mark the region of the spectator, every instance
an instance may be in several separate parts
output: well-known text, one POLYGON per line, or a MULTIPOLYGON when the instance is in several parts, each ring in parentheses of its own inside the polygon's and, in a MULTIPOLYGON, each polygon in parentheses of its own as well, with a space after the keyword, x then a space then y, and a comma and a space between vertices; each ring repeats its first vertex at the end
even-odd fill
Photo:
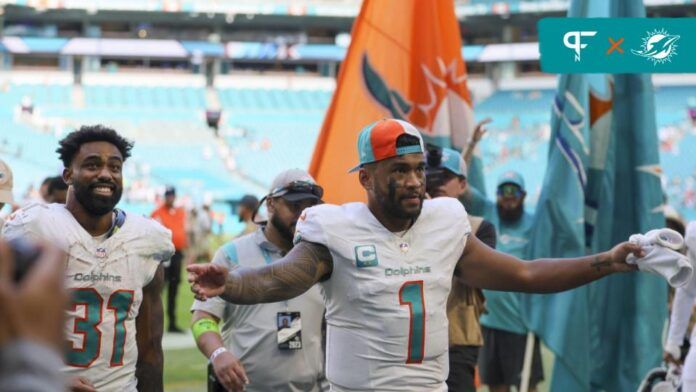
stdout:
MULTIPOLYGON (((231 304, 217 298, 193 302, 193 333, 199 348, 212 364, 213 377, 228 390, 241 390, 247 376, 249 383, 244 390, 251 392, 256 391, 292 392, 297 391, 320 391, 319 381, 323 373, 323 361, 321 328, 324 306, 319 287, 314 286, 299 297, 281 302, 243 306, 231 304), (299 329, 281 341, 282 334, 293 328, 299 329), (217 325, 222 321, 222 337, 217 325)), ((304 170, 294 169, 279 174, 274 181, 270 192, 267 196, 268 221, 257 228, 255 232, 241 236, 221 247, 212 261, 231 269, 263 266, 277 261, 292 248, 295 225, 303 210, 320 202, 323 191, 304 170)))
MULTIPOLYGON (((447 311, 449 322, 449 375, 447 379, 448 389, 453 392, 475 392, 475 369, 477 364, 480 348, 483 344, 483 340, 479 318, 484 309, 484 297, 481 290, 466 285, 455 271, 447 307, 447 311)), ((468 187, 466 176, 467 166, 461 155, 453 149, 432 147, 428 149, 426 172, 428 194, 433 197, 459 197, 465 193, 468 187)), ((496 241, 495 228, 490 222, 469 214, 469 220, 476 237, 490 247, 495 249, 496 241)))
MULTIPOLYGON (((13 203, 13 196, 12 192, 13 188, 13 177, 12 172, 10 168, 4 161, 0 160, 0 211, 2 210, 5 204, 9 204, 13 203)), ((4 220, 0 216, 0 233, 4 224, 4 220)))
POLYGON ((253 220, 254 214, 259 205, 258 198, 252 195, 248 194, 243 196, 239 203, 237 214, 239 218, 239 221, 245 223, 245 228, 239 236, 255 232, 257 227, 253 220))
POLYGON ((63 179, 62 176, 57 176, 55 177, 51 177, 48 185, 47 192, 46 203, 52 203, 65 204, 67 196, 68 186, 63 179))
POLYGON ((0 390, 5 391, 30 392, 56 392, 65 390, 65 380, 59 369, 63 366, 62 351, 65 343, 63 335, 64 321, 64 310, 67 306, 67 294, 63 287, 63 269, 64 255, 55 248, 47 246, 43 248, 37 261, 19 282, 14 281, 16 261, 8 243, 0 241, 0 330, 0 390))
MULTIPOLYGON (((517 293, 484 290, 487 311, 480 319, 485 344, 481 352, 479 363, 482 381, 490 387, 491 392, 508 391, 513 384, 519 386, 526 345, 526 336, 527 330, 520 317, 519 300, 517 293)), ((498 250, 522 259, 526 257, 530 229, 533 218, 531 214, 525 211, 524 202, 526 195, 524 180, 520 174, 512 170, 501 175, 498 181, 496 204, 484 198, 477 190, 470 188, 467 201, 476 207, 470 207, 471 213, 484 213, 484 218, 493 222, 497 230, 498 250)), ((538 339, 535 339, 530 380, 530 391, 534 390, 537 383, 543 380, 543 370, 538 339)))
MULTIPOLYGON (((664 362, 682 365, 682 391, 687 392, 696 391, 696 328, 692 329, 690 340, 690 347, 685 354, 682 348, 686 336, 690 318, 694 310, 694 305, 696 298, 696 276, 692 278, 688 283, 677 289, 673 300, 669 328, 664 350, 664 362)), ((696 259, 696 222, 690 222, 687 227, 685 240, 687 248, 686 252, 692 264, 696 259)))
POLYGON ((165 263, 165 279, 168 288, 167 293, 167 316, 169 321, 168 328, 168 332, 180 333, 184 331, 178 327, 176 317, 176 299, 181 277, 181 264, 183 259, 183 255, 188 246, 186 223, 187 220, 186 213, 183 207, 175 207, 176 191, 173 186, 168 186, 164 193, 165 200, 164 204, 152 212, 151 216, 172 232, 172 241, 175 248, 175 252, 169 263, 165 263))
POLYGON ((39 194, 41 198, 41 201, 48 203, 49 203, 49 196, 48 191, 49 185, 53 177, 48 177, 43 180, 41 185, 39 189, 39 194))
POLYGON ((206 262, 210 260, 208 249, 208 238, 212 230, 212 219, 209 205, 205 204, 200 208, 193 207, 189 212, 187 227, 188 231, 189 255, 187 261, 187 265, 202 259, 206 262))

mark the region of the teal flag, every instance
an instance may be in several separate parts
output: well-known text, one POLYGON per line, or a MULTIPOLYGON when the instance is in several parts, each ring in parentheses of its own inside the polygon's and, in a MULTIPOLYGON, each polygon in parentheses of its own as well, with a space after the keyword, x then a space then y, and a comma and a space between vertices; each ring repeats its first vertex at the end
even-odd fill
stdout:
MULTIPOLYGON (((592 75, 568 74, 560 77, 552 114, 552 132, 543 191, 538 204, 529 249, 531 258, 576 256, 607 250, 633 234, 664 226, 654 101, 649 75, 592 75)), ((611 276, 582 288, 554 295, 521 295, 520 301, 523 320, 557 355, 550 389, 568 392, 598 390, 615 391, 635 391, 646 372, 660 363, 662 326, 666 317, 667 287, 663 279, 642 273, 611 276)), ((645 15, 642 0, 573 0, 568 17, 640 17, 645 15)))

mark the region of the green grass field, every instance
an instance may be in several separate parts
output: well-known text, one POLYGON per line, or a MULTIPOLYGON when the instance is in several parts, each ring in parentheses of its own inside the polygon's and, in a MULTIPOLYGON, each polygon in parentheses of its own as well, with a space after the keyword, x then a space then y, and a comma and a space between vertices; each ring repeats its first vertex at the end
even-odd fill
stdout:
MULTIPOLYGON (((206 392, 206 373, 207 361, 195 346, 189 348, 164 350, 164 356, 165 360, 164 379, 165 391, 182 392, 206 392)), ((193 301, 193 296, 184 277, 177 295, 177 318, 180 328, 189 328, 191 319, 190 308, 193 301)), ((542 357, 546 379, 537 388, 537 392, 545 392, 549 390, 549 380, 553 365, 553 355, 549 350, 542 346, 542 357)), ((487 392, 489 388, 481 387, 480 392, 487 392)), ((162 298, 167 298, 164 292, 162 298)), ((167 326, 165 321, 165 332, 167 326)))
MULTIPOLYGON (((191 392, 206 391, 206 371, 207 361, 194 345, 190 348, 164 350, 164 385, 166 391, 185 392, 191 392)), ((191 315, 189 310, 193 301, 193 295, 189 289, 188 284, 184 278, 177 294, 177 322, 179 327, 183 329, 188 329, 190 325, 191 315)), ((163 294, 163 299, 166 298, 166 290, 163 294)), ((168 324, 165 320, 165 332, 168 324)), ((164 302, 166 308, 166 299, 164 302)))

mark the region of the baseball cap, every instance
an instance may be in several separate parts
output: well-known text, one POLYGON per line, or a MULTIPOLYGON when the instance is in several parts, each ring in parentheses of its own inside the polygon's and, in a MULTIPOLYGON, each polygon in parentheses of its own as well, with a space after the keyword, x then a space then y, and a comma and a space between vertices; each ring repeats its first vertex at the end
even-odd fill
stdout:
POLYGON ((512 184, 516 185, 520 187, 520 189, 525 190, 525 185, 523 177, 518 172, 512 171, 507 171, 500 176, 498 180, 497 187, 506 184, 512 184))
POLYGON ((360 163, 348 172, 354 172, 360 169, 363 165, 398 156, 414 153, 424 153, 425 151, 423 140, 417 129, 411 124, 403 120, 391 119, 383 119, 369 125, 362 129, 359 135, 357 144, 360 163), (412 146, 397 147, 396 142, 399 136, 407 134, 417 137, 420 145, 412 146))
POLYGON ((323 195, 323 188, 319 186, 311 175, 305 171, 300 169, 290 169, 278 174, 272 183, 270 192, 267 197, 272 198, 277 197, 281 197, 288 201, 296 201, 308 199, 320 200, 323 195))
POLYGON ((166 186, 164 195, 167 196, 172 195, 176 195, 176 188, 173 186, 166 186))
POLYGON ((12 187, 13 189, 13 176, 12 172, 10 168, 4 161, 0 160, 0 203, 13 203, 12 187))
POLYGON ((442 157, 441 166, 456 175, 466 177, 467 175, 467 167, 466 163, 463 158, 459 152, 453 149, 447 148, 442 148, 442 157))

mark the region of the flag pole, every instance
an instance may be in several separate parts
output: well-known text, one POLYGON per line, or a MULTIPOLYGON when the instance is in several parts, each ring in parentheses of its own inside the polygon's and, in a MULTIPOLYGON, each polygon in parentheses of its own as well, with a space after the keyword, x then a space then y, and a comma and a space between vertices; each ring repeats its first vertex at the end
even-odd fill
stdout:
POLYGON ((527 334, 525 352, 519 391, 522 392, 528 392, 531 373, 532 361, 534 349, 535 339, 534 333, 530 331, 527 334))

